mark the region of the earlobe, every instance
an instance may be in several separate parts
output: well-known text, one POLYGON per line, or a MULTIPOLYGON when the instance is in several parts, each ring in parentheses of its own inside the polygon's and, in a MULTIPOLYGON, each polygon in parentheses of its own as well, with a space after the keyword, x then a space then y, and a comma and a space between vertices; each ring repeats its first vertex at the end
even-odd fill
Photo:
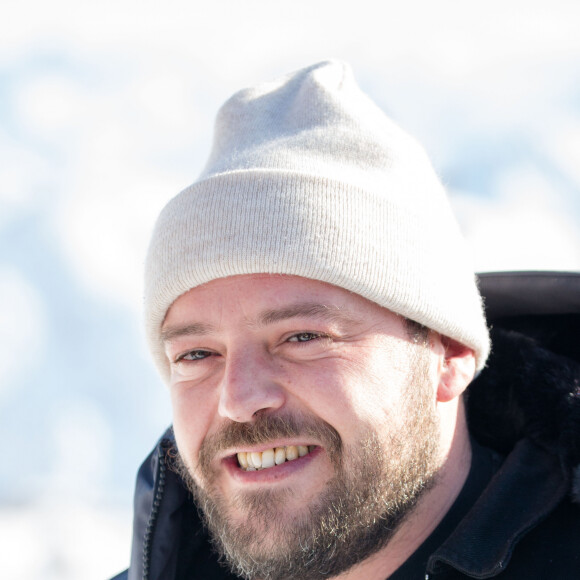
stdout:
POLYGON ((437 392, 437 402, 447 402, 461 395, 473 379, 475 372, 475 355, 473 350, 450 338, 441 335, 440 339, 444 348, 444 354, 440 361, 439 376, 439 382, 437 392))

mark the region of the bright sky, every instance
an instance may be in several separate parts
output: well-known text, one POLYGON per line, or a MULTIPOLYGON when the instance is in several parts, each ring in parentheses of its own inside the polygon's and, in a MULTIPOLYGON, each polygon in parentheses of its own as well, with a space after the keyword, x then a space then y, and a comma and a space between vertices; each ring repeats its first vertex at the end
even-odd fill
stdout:
MULTIPOLYGON (((208 156, 214 115, 223 101, 235 90, 332 56, 349 60, 361 87, 390 115, 424 144, 449 191, 461 225, 472 247, 476 269, 580 269, 580 5, 577 1, 495 0, 476 4, 459 0, 337 3, 328 0, 279 3, 263 0, 196 2, 175 1, 5 1, 0 9, 0 350, 0 430, 5 439, 17 440, 0 475, 0 522, 17 522, 23 538, 30 538, 37 557, 28 569, 19 551, 0 565, 0 576, 14 578, 103 578, 128 563, 128 526, 132 480, 138 464, 170 418, 166 395, 147 356, 141 333, 141 276, 146 245, 155 217, 167 200, 194 180, 208 156), (66 512, 73 522, 59 527, 52 543, 36 532, 40 520, 46 528, 56 506, 83 506, 66 512), (82 555, 95 562, 88 546, 101 542, 107 558, 87 573, 82 555), (79 549, 66 550, 75 530, 83 527, 89 535, 75 537, 79 549)), ((3 545, 19 536, 0 523, 3 545)))

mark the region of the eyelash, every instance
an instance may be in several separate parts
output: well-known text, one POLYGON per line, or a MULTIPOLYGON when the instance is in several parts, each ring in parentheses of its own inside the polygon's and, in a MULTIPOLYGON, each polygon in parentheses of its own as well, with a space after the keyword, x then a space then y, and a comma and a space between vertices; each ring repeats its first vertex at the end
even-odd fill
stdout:
POLYGON ((175 359, 175 363, 183 362, 190 363, 199 361, 204 360, 215 354, 210 351, 199 349, 201 350, 195 350, 189 351, 179 356, 175 359), (198 358, 188 359, 184 358, 191 355, 199 354, 197 353, 206 355, 198 358))
POLYGON ((295 334, 288 338, 288 342, 301 343, 307 343, 322 338, 329 338, 328 336, 322 333, 312 332, 301 332, 295 334), (311 337, 307 340, 300 340, 299 337, 306 337, 304 336, 311 337))
MULTIPOLYGON (((193 363, 205 360, 212 356, 216 356, 216 353, 208 350, 199 349, 186 352, 176 358, 174 362, 177 363, 183 362, 188 363, 193 363), (196 354, 203 354, 204 356, 190 359, 186 359, 185 357, 196 354)), ((329 335, 323 333, 313 332, 301 332, 293 335, 288 338, 286 341, 298 344, 304 344, 315 341, 319 339, 330 339, 329 335), (300 337, 309 337, 308 340, 300 340, 300 337)))

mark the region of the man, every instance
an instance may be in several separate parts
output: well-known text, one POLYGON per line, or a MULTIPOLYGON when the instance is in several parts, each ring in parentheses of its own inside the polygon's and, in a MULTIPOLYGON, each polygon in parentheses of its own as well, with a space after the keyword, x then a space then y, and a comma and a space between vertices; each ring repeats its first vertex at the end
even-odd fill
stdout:
MULTIPOLYGON (((348 66, 327 61, 235 95, 220 109, 211 157, 199 180, 169 203, 158 220, 149 251, 146 273, 146 320, 152 353, 171 394, 175 423, 140 469, 136 490, 133 553, 128 579, 282 579, 535 578, 580 578, 580 509, 572 500, 572 470, 580 461, 577 353, 550 354, 554 333, 531 340, 520 333, 498 334, 498 352, 485 370, 490 343, 480 295, 465 247, 441 185, 420 146, 393 124, 357 87, 348 66), (471 388, 468 412, 464 393, 476 374, 482 373, 471 388), (494 423, 493 406, 504 416, 504 426, 494 423)), ((556 305, 547 324, 561 336, 569 330, 556 305)), ((578 278, 565 279, 565 292, 578 287, 578 278)), ((503 305, 506 298, 490 290, 490 301, 503 305)))

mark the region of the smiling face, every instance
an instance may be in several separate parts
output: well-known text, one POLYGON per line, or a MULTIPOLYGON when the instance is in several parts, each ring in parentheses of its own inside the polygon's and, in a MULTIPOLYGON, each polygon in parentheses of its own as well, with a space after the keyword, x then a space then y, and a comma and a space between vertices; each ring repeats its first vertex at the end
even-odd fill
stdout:
POLYGON ((236 572, 248 578, 313 578, 337 575, 383 547, 422 492, 430 487, 440 463, 438 450, 439 430, 435 405, 437 385, 437 337, 426 345, 412 343, 404 319, 357 295, 324 283, 292 276, 247 275, 215 280, 178 298, 168 312, 162 330, 171 370, 170 386, 174 415, 174 428, 183 474, 205 513, 214 539, 236 572))

